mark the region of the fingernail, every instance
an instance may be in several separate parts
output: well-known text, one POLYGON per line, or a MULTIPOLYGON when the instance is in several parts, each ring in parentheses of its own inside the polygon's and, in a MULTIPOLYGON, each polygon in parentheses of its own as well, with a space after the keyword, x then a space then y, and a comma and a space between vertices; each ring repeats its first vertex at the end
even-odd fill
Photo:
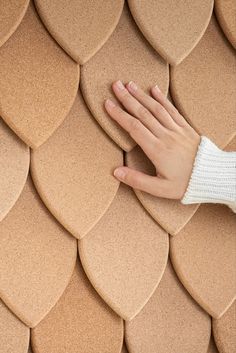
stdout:
POLYGON ((125 88, 122 82, 120 80, 116 82, 116 86, 119 90, 123 90, 125 88))
POLYGON ((115 177, 119 179, 124 179, 125 175, 126 174, 124 170, 120 168, 116 168, 118 169, 115 169, 114 174, 115 177))
POLYGON ((137 86, 133 81, 130 81, 128 84, 128 89, 129 87, 132 91, 136 91, 138 87, 137 86))
POLYGON ((115 104, 112 100, 108 99, 106 101, 106 105, 111 108, 115 107, 115 104))
POLYGON ((159 87, 157 86, 159 85, 156 85, 153 87, 154 91, 159 92, 161 91, 159 87))

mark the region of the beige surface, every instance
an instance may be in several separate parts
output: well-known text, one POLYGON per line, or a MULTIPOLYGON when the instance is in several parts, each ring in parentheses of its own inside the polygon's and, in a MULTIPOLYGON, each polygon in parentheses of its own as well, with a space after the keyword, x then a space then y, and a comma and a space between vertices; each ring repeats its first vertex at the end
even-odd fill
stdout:
MULTIPOLYGON (((185 225, 191 218, 196 211, 199 205, 182 205, 180 201, 173 200, 155 197, 147 193, 143 192, 139 190, 135 190, 136 195, 142 204, 145 208, 150 214, 166 231, 172 235, 177 234, 185 225)), ((138 170, 150 175, 156 175, 155 168, 151 161, 147 157, 139 146, 136 146, 133 150, 126 154, 126 163, 130 168, 138 170)))
POLYGON ((52 310, 36 328, 32 330, 32 346, 36 353, 101 353, 120 353, 123 341, 123 322, 103 301, 94 290, 84 273, 81 264, 77 264, 69 284, 64 293, 52 310))
POLYGON ((234 0, 215 0, 215 10, 217 17, 218 20, 226 36, 231 43, 234 47, 236 50, 236 1, 234 0))
POLYGON ((40 15, 44 23, 49 31, 67 53, 72 56, 73 59, 83 65, 87 61, 99 50, 109 37, 115 28, 119 20, 122 11, 124 0, 106 0, 105 4, 99 0, 88 1, 80 0, 71 0, 65 7, 65 2, 62 0, 53 1, 43 0, 36 0, 35 2, 40 15))
POLYGON ((26 353, 29 343, 29 339, 30 333, 28 328, 13 314, 11 312, 4 304, 0 299, 0 353, 26 353))
POLYGON ((88 105, 98 122, 117 144, 125 150, 130 150, 135 144, 128 134, 113 121, 106 112, 104 106, 104 101, 109 97, 116 101, 114 94, 112 92, 111 85, 114 81, 119 79, 126 83, 132 80, 136 81, 146 92, 153 85, 158 84, 166 94, 168 90, 169 79, 168 66, 153 49, 143 37, 137 27, 128 10, 126 4, 120 20, 116 29, 100 51, 81 68, 81 88, 88 105))
POLYGON ((213 337, 212 337, 210 341, 210 343, 207 353, 219 353, 215 344, 213 337))
POLYGON ((123 156, 122 152, 107 136, 93 118, 85 105, 80 93, 76 97, 74 104, 69 114, 63 123, 48 141, 32 153, 31 170, 34 181, 38 191, 46 205, 57 219, 77 238, 82 238, 101 217, 105 212, 114 198, 120 183, 112 174, 114 169, 118 166, 123 165, 123 156))
POLYGON ((200 40, 206 29, 211 17, 214 1, 212 0, 199 0, 195 1, 189 0, 178 0, 178 2, 171 0, 148 0, 128 0, 129 6, 135 21, 146 38, 163 58, 172 65, 177 65, 187 56, 200 40))
POLYGON ((154 221, 139 203, 132 190, 126 186, 121 185, 115 198, 109 209, 88 235, 79 242, 79 248, 81 260, 86 273, 94 287, 105 301, 125 320, 132 319, 143 307, 150 298, 161 279, 165 268, 168 254, 168 236, 154 221))
POLYGON ((202 204, 191 220, 177 236, 171 239, 171 257, 176 271, 182 282, 193 297, 209 314, 215 318, 221 317, 232 303, 236 296, 236 269, 235 265, 236 251, 236 239, 235 235, 236 223, 236 218, 234 213, 227 206, 210 204, 202 204))
POLYGON ((213 330, 215 341, 220 353, 232 353, 236 351, 236 300, 227 311, 221 318, 217 320, 213 320, 213 330))
POLYGON ((13 206, 20 194, 23 188, 26 181, 27 176, 29 167, 29 162, 30 158, 29 149, 8 127, 3 121, 0 116, 0 201, 0 221, 2 220, 13 206))
POLYGON ((213 17, 207 30, 199 43, 191 53, 181 64, 171 70, 171 93, 176 105, 187 120, 189 120, 193 127, 203 134, 210 138, 221 147, 226 146, 236 132, 236 106, 234 97, 236 96, 235 74, 236 70, 236 58, 234 50, 226 39, 216 21, 215 17, 213 17))
POLYGON ((208 347, 211 333, 211 320, 209 315, 202 309, 198 305, 187 292, 178 279, 169 261, 165 272, 159 285, 152 296, 149 301, 139 314, 131 321, 126 323, 126 341, 130 353, 169 353, 173 352, 190 353, 201 353, 206 352, 208 347))
POLYGON ((0 0, 0 46, 4 44, 15 31, 22 20, 24 16, 28 6, 29 2, 29 0, 0 0))
POLYGON ((35 326, 50 310, 55 304, 63 292, 68 283, 73 270, 76 258, 76 240, 63 229, 49 213, 37 195, 29 178, 20 196, 15 205, 0 224, 0 295, 2 299, 13 312, 26 324, 31 327, 35 326))
POLYGON ((56 43, 50 36, 39 19, 31 2, 24 18, 16 31, 10 38, 0 49, 0 98, 1 102, 0 111, 1 116, 18 135, 31 147, 35 148, 44 142, 54 131, 58 127, 65 117, 73 103, 77 90, 79 75, 79 67, 56 43))

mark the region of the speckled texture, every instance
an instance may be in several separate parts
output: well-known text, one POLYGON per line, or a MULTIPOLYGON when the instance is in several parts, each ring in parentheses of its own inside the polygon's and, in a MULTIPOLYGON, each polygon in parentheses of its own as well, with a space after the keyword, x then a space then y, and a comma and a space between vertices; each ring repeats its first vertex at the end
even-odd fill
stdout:
POLYGON ((215 0, 215 10, 217 17, 218 20, 226 36, 236 50, 236 1, 234 0, 215 0))

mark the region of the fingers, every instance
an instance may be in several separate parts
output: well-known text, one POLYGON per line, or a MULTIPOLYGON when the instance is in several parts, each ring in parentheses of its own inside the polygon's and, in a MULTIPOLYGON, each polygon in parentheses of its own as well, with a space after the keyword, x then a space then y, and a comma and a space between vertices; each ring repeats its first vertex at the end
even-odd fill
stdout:
MULTIPOLYGON (((135 97, 133 97, 125 87, 121 81, 120 80, 113 83, 112 87, 115 94, 118 99, 130 114, 140 120, 154 135, 158 137, 162 136, 165 131, 164 127, 160 123, 152 114, 147 107, 139 102, 135 97)), ((153 101, 155 101, 154 98, 153 101)))
POLYGON ((171 191, 170 182, 167 180, 159 178, 155 176, 151 176, 130 168, 126 167, 118 167, 114 172, 115 177, 122 182, 130 186, 135 189, 143 191, 155 196, 165 198, 169 197, 171 191))

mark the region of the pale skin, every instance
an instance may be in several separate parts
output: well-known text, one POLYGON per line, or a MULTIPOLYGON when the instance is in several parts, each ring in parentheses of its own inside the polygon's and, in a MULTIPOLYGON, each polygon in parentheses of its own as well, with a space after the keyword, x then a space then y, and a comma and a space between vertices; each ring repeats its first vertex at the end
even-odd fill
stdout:
POLYGON ((112 88, 116 97, 123 106, 123 109, 108 98, 105 102, 105 108, 111 118, 130 134, 130 135, 142 149, 147 156, 156 168, 156 176, 151 176, 136 170, 124 166, 116 168, 113 175, 120 181, 134 188, 148 193, 155 196, 172 199, 182 199, 187 188, 192 171, 194 161, 200 141, 200 136, 188 123, 156 85, 150 89, 151 95, 145 93, 135 82, 131 81, 125 85, 119 80, 112 83, 112 88))

